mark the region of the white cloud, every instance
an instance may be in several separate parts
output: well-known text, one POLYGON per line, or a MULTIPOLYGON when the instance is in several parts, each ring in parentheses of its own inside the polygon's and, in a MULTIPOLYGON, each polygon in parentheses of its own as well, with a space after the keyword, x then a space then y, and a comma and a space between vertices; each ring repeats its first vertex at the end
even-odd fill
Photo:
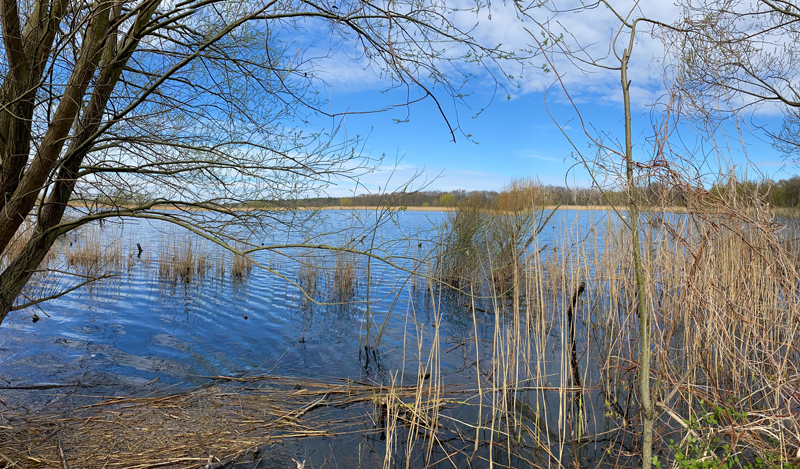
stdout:
MULTIPOLYGON (((602 6, 592 9, 578 10, 582 2, 572 0, 547 2, 554 9, 536 8, 527 11, 531 18, 520 18, 514 4, 492 4, 491 19, 485 11, 473 33, 480 42, 493 45, 502 43, 507 48, 518 50, 528 49, 541 52, 537 41, 543 44, 542 25, 546 25, 555 36, 563 35, 561 45, 573 52, 573 58, 557 52, 549 56, 573 100, 578 102, 591 101, 610 105, 621 103, 620 74, 615 70, 607 70, 587 62, 592 62, 607 67, 620 67, 614 51, 621 54, 630 37, 610 10, 602 6), (618 32, 617 44, 611 44, 618 32), (562 12, 554 12, 555 7, 562 12)), ((635 106, 646 107, 663 95, 663 59, 665 52, 662 40, 651 35, 651 28, 646 24, 640 23, 628 72, 632 85, 632 100, 635 106)), ((550 97, 560 102, 566 101, 552 67, 544 57, 540 55, 531 60, 519 83, 518 94, 539 93, 550 89, 550 97)), ((632 17, 643 16, 671 24, 681 12, 672 2, 642 2, 632 17)), ((618 11, 627 14, 635 2, 625 0, 611 2, 618 11)), ((466 24, 469 15, 463 14, 459 20, 466 24)))
MULTIPOLYGON (((547 73, 541 68, 547 64, 531 34, 541 41, 542 25, 547 25, 553 34, 564 34, 562 43, 584 60, 596 60, 604 66, 619 66, 609 45, 621 26, 619 20, 605 6, 579 12, 569 11, 581 5, 580 0, 551 1, 546 4, 566 11, 558 13, 546 8, 535 8, 528 11, 530 18, 521 16, 514 2, 493 2, 490 7, 477 12, 470 10, 475 4, 468 0, 455 0, 447 5, 457 9, 449 18, 461 30, 473 37, 476 42, 487 47, 500 46, 503 50, 514 51, 521 55, 536 55, 523 65, 513 60, 505 60, 498 63, 502 70, 493 64, 439 62, 440 70, 454 74, 466 72, 472 74, 466 90, 485 92, 499 83, 507 83, 508 74, 515 77, 508 89, 510 96, 544 92, 553 86, 557 78, 555 73, 547 73)), ((316 76, 325 82, 319 91, 334 100, 330 110, 337 112, 336 94, 356 91, 381 90, 391 85, 391 78, 385 75, 359 51, 354 36, 344 39, 331 36, 330 26, 321 21, 305 21, 302 28, 289 31, 292 42, 291 49, 298 48, 297 61, 308 65, 316 76)), ((569 93, 579 102, 589 101, 612 105, 622 102, 619 73, 570 60, 565 56, 556 54, 551 57, 569 93)), ((636 40, 629 73, 633 86, 632 100, 636 106, 646 107, 663 94, 663 65, 661 61, 665 54, 662 39, 651 37, 649 27, 643 24, 636 40)), ((680 10, 670 2, 641 2, 637 14, 670 23, 679 17, 680 10)), ((612 0, 612 4, 621 12, 628 12, 634 3, 630 0, 612 0)), ((447 52, 454 56, 467 53, 466 46, 453 45, 447 52)), ((559 102, 565 102, 564 94, 555 89, 548 95, 559 102)), ((627 37, 624 30, 617 43, 617 52, 621 53, 627 37)))
POLYGON ((385 87, 387 83, 371 68, 369 63, 365 59, 355 60, 344 60, 340 57, 333 56, 320 59, 316 61, 317 69, 314 76, 324 81, 329 92, 349 92, 368 89, 379 89, 385 87))

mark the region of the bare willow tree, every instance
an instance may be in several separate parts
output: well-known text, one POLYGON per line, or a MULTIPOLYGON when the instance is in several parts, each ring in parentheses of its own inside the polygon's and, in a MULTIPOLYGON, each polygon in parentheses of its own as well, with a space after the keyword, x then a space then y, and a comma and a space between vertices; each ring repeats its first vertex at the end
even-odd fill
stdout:
POLYGON ((800 7, 794 2, 783 0, 758 0, 753 2, 740 0, 679 1, 683 15, 672 30, 664 30, 671 35, 671 52, 682 59, 681 76, 684 103, 704 119, 717 123, 749 108, 766 106, 778 108, 784 115, 783 127, 777 131, 767 131, 775 147, 796 162, 800 162, 800 93, 800 7))
MULTIPOLYGON (((91 221, 129 217, 159 219, 182 226, 232 249, 256 230, 271 229, 294 220, 274 209, 298 197, 308 196, 343 178, 354 178, 375 162, 362 156, 359 137, 348 139, 337 133, 341 115, 325 112, 326 76, 336 76, 333 65, 347 65, 373 71, 389 87, 406 87, 421 99, 433 99, 441 111, 440 99, 460 99, 459 80, 476 69, 456 66, 455 61, 468 55, 472 67, 489 67, 499 51, 482 47, 451 21, 453 10, 442 1, 401 1, 377 4, 369 1, 268 0, 264 2, 220 0, 159 1, 155 0, 3 0, 0 4, 3 49, 0 58, 0 247, 4 269, 0 275, 0 323, 10 312, 52 297, 20 299, 21 292, 57 239, 91 221), (327 131, 314 130, 310 122, 329 117, 327 131), (13 239, 24 243, 19 249, 9 249, 13 239)), ((442 110, 454 137, 458 126, 442 110)), ((471 5, 476 11, 483 6, 480 1, 471 5)), ((352 112, 375 111, 370 109, 348 109, 352 112)))

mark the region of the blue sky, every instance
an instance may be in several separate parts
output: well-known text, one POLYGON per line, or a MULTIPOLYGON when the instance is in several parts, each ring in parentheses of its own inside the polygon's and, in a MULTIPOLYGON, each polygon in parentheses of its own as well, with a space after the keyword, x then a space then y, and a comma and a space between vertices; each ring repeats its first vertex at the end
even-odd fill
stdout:
MULTIPOLYGON (((531 67, 505 90, 496 91, 491 81, 479 78, 467 84, 473 94, 467 101, 471 109, 456 103, 443 92, 437 95, 451 123, 460 127, 453 142, 446 123, 431 99, 403 108, 372 114, 348 115, 344 122, 347 136, 370 135, 364 149, 374 157, 385 154, 386 158, 378 172, 361 177, 361 183, 371 190, 387 187, 387 178, 398 158, 395 174, 388 184, 390 190, 399 186, 416 171, 423 171, 431 190, 499 190, 514 177, 533 177, 545 184, 587 187, 589 182, 588 174, 574 157, 575 151, 548 113, 548 109, 558 123, 566 128, 577 148, 592 158, 596 150, 590 148, 571 107, 558 87, 548 90, 556 76, 531 67), (474 119, 475 111, 491 103, 486 110, 474 119)), ((714 135, 723 150, 721 157, 708 153, 709 147, 688 124, 680 126, 680 143, 686 146, 708 180, 720 172, 736 171, 751 178, 785 178, 797 173, 797 167, 785 161, 756 126, 778 131, 783 119, 778 109, 763 106, 752 110, 738 129, 730 123, 714 135)), ((597 131, 623 140, 622 99, 618 73, 591 70, 589 75, 577 70, 565 61, 556 59, 556 64, 585 121, 597 131)), ((330 109, 336 111, 382 108, 405 101, 408 97, 403 89, 383 93, 386 84, 369 69, 332 57, 326 66, 322 65, 330 109)), ((637 41, 631 65, 634 135, 637 157, 644 158, 651 147, 643 140, 652 133, 653 102, 663 95, 663 45, 644 37, 637 41)), ((522 27, 532 25, 522 23, 506 5, 495 5, 491 22, 484 16, 475 31, 476 37, 488 41, 508 41, 516 47, 529 46, 532 41, 522 27)), ((607 48, 614 26, 613 18, 598 10, 559 18, 560 23, 574 32, 574 40, 607 48), (593 24, 594 28, 585 28, 587 21, 593 24)), ((672 6, 657 5, 654 11, 640 12, 668 19, 677 13, 672 6)), ((344 183, 328 191, 332 195, 346 195, 353 191, 352 185, 344 183)), ((331 120, 321 120, 316 125, 332 126, 331 120)), ((631 3, 621 0, 621 8, 631 3)), ((411 99, 420 95, 412 91, 411 99)))

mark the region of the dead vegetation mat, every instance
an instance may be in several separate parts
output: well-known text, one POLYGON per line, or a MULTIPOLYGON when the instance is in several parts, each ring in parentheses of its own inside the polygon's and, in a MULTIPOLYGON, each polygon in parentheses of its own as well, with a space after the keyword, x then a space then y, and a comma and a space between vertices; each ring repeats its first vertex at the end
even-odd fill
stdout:
MULTIPOLYGON (((75 407, 30 412, 19 409, 0 411, 0 468, 119 468, 138 469, 162 467, 220 469, 242 462, 258 460, 265 447, 297 438, 333 436, 364 419, 364 412, 344 412, 340 410, 358 403, 376 403, 387 389, 381 385, 345 380, 331 383, 296 378, 260 376, 244 378, 215 377, 213 385, 200 389, 170 394, 107 398, 75 407)), ((414 396, 418 390, 417 386, 393 387, 394 395, 414 396)))

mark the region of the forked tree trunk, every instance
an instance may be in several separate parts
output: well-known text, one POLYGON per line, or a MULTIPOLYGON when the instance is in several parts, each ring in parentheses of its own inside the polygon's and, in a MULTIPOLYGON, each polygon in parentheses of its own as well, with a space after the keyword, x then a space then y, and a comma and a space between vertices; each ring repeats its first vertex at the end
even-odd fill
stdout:
MULTIPOLYGON (((10 130, 6 138, 13 137, 13 146, 5 146, 0 155, 0 186, 3 196, 0 202, 0 216, 4 221, 0 226, 0 252, 6 248, 22 223, 29 216, 49 178, 55 176, 48 196, 37 216, 34 233, 18 257, 12 261, 0 276, 0 324, 7 317, 19 295, 58 237, 78 225, 67 227, 59 226, 75 187, 80 166, 90 150, 93 139, 101 124, 107 104, 124 68, 137 46, 149 20, 161 1, 147 0, 142 3, 124 41, 118 42, 118 21, 122 14, 121 5, 110 0, 101 0, 94 5, 95 14, 90 16, 80 54, 52 119, 29 165, 24 167, 29 155, 25 148, 30 148, 32 109, 28 110, 27 119, 0 111, 0 131, 10 130), (94 83, 86 106, 82 107, 90 83, 94 83), (73 127, 79 132, 67 140, 73 127), (69 140, 69 147, 63 151, 64 143, 69 140), (21 129, 20 120, 28 126, 21 129)), ((53 11, 49 18, 55 25, 45 22, 45 33, 36 47, 16 47, 17 56, 8 58, 12 61, 37 64, 49 56, 49 45, 67 0, 59 0, 53 4, 53 11)), ((14 96, 8 90, 16 90, 15 85, 24 80, 38 82, 40 77, 13 73, 8 75, 0 90, 0 103, 14 96)), ((14 12, 10 11, 16 0, 0 0, 0 18, 4 32, 16 29, 14 12)), ((26 70, 28 75, 35 72, 41 75, 43 69, 41 65, 26 70)), ((39 0, 39 10, 45 11, 45 0, 39 0)), ((34 93, 37 86, 31 86, 26 93, 34 93)), ((25 30, 37 27, 27 24, 25 30)))
POLYGON ((42 236, 37 232, 28 242, 19 255, 5 270, 0 277, 0 324, 5 319, 14 305, 15 300, 20 294, 34 272, 41 263, 57 238, 55 233, 42 236))

